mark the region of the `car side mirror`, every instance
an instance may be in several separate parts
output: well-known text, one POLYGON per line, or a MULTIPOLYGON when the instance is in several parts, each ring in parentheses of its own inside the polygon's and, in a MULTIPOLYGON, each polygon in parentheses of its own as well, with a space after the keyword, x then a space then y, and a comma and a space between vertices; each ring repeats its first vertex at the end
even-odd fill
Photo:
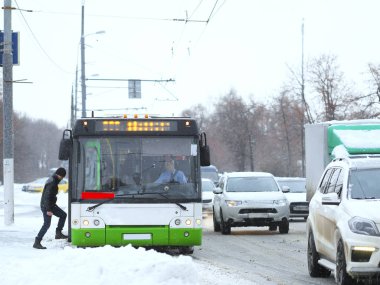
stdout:
POLYGON ((322 205, 332 205, 337 206, 339 205, 341 201, 337 193, 333 192, 335 193, 328 193, 323 195, 322 200, 322 205))
POLYGON ((223 192, 223 190, 219 187, 218 187, 214 189, 213 192, 215 194, 222 194, 223 192))
POLYGON ((290 191, 290 187, 288 186, 282 186, 282 192, 285 193, 289 193, 290 191))

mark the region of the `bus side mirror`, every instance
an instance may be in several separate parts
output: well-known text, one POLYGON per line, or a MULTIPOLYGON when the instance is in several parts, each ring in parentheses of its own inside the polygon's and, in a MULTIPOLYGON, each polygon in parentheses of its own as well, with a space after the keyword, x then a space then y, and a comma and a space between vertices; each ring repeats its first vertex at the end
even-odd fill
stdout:
POLYGON ((208 145, 207 144, 206 134, 203 131, 200 136, 200 162, 201 166, 208 166, 211 164, 210 161, 210 150, 208 145))
POLYGON ((72 135, 71 130, 65 129, 67 130, 64 130, 62 139, 61 139, 59 151, 59 160, 68 160, 71 152, 72 146, 72 135))

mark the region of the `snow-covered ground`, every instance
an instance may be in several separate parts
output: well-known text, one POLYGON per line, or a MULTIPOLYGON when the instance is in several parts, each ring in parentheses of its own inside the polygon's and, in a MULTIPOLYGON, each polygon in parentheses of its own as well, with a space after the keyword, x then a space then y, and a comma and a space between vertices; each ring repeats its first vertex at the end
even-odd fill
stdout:
MULTIPOLYGON (((21 191, 22 185, 15 184, 14 190, 15 208, 15 215, 14 224, 8 226, 4 225, 4 191, 1 185, 0 190, 0 283, 9 285, 18 284, 38 285, 45 284, 79 284, 83 285, 88 284, 94 285, 101 284, 177 284, 251 284, 253 283, 240 279, 238 273, 227 272, 203 261, 198 261, 189 256, 172 256, 167 254, 141 248, 136 249, 130 246, 116 248, 109 246, 94 248, 77 248, 66 241, 54 239, 55 230, 58 219, 53 217, 51 226, 41 243, 48 248, 44 250, 37 250, 32 247, 36 235, 43 223, 43 219, 39 206, 41 193, 26 193, 21 191)), ((67 194, 58 194, 58 205, 66 211, 67 207, 67 194)), ((63 232, 67 234, 67 221, 63 232)))

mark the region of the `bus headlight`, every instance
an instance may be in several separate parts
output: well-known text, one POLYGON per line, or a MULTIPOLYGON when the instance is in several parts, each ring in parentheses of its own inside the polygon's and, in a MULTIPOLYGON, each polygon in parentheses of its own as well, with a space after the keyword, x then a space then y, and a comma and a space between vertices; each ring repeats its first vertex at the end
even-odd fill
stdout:
POLYGON ((202 222, 201 219, 196 219, 196 223, 197 225, 201 225, 202 222))
POLYGON ((175 225, 178 225, 176 226, 180 225, 181 221, 180 219, 176 219, 175 221, 175 225))
POLYGON ((89 225, 89 221, 87 220, 83 220, 83 224, 84 226, 88 226, 89 225))
POLYGON ((99 226, 100 222, 100 221, 96 219, 93 221, 95 226, 99 226))
POLYGON ((185 222, 186 225, 189 226, 191 225, 191 220, 189 219, 188 218, 185 222))

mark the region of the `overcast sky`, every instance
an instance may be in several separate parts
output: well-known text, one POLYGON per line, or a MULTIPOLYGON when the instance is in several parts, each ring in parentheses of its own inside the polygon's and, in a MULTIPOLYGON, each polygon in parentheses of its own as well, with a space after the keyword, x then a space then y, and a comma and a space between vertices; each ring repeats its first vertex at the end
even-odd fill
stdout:
MULTIPOLYGON (((342 70, 348 78, 361 85, 369 77, 366 73, 368 62, 379 63, 379 52, 380 2, 376 0, 355 1, 351 0, 268 0, 264 1, 248 0, 135 0, 86 0, 85 4, 86 79, 111 79, 176 80, 168 83, 149 81, 142 82, 142 99, 128 99, 127 82, 87 80, 87 110, 107 109, 102 112, 96 110, 95 115, 122 113, 179 114, 182 110, 198 103, 210 106, 221 96, 233 89, 246 99, 251 95, 257 100, 265 102, 271 99, 290 75, 288 66, 295 70, 301 67, 301 26, 304 18, 305 35, 304 40, 305 60, 324 54, 333 54, 337 56, 342 70), (105 30, 104 34, 93 34, 105 30), (177 21, 186 18, 191 21, 177 21), (109 110, 122 108, 127 110, 109 110)), ((80 55, 81 9, 82 1, 78 0, 17 0, 12 0, 13 6, 34 12, 12 10, 12 29, 20 33, 20 65, 13 68, 13 80, 26 79, 29 83, 13 84, 14 110, 34 118, 44 118, 64 128, 69 122, 72 89, 75 84, 75 71, 78 64, 80 78, 80 55)), ((78 116, 81 116, 81 95, 80 82, 78 79, 78 116)))

